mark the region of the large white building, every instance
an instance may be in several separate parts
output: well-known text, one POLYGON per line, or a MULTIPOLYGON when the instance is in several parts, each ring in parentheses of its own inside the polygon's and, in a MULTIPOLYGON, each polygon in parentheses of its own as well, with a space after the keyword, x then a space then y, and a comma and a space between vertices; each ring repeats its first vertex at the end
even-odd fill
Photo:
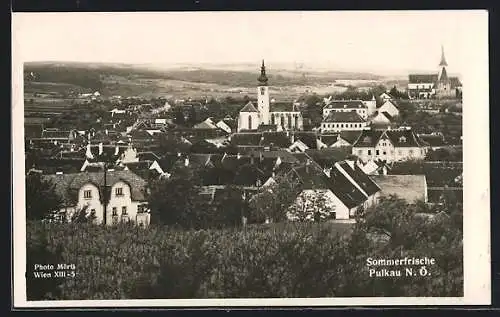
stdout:
POLYGON ((361 160, 365 162, 372 160, 380 160, 388 162, 401 161, 412 159, 424 159, 428 149, 428 144, 422 140, 408 127, 404 127, 398 129, 376 130, 364 130, 354 143, 352 149, 352 154, 357 156, 361 160))
POLYGON ((258 79, 259 85, 257 88, 257 105, 255 105, 251 102, 248 102, 240 111, 238 119, 238 131, 257 130, 261 125, 265 126, 269 126, 269 125, 277 127, 277 130, 303 130, 303 118, 301 112, 296 109, 294 103, 271 103, 270 100, 268 80, 265 69, 264 61, 262 60, 261 73, 258 79))
POLYGON ((343 112, 331 111, 321 124, 321 132, 336 132, 356 130, 364 130, 367 126, 367 121, 362 118, 357 112, 343 112))

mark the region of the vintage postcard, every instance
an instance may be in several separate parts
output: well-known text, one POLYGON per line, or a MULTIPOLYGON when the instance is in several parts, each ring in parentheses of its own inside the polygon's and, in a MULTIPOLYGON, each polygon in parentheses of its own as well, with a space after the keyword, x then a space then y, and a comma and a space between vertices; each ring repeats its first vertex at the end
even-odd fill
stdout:
POLYGON ((13 13, 13 22, 13 240, 13 307, 195 307, 385 305, 490 305, 488 13, 479 11, 384 11, 61 13, 13 13))

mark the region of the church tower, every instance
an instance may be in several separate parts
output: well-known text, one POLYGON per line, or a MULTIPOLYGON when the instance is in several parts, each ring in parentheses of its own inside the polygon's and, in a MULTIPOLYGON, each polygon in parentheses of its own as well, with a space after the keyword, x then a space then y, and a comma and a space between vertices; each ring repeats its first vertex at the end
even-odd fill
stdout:
POLYGON ((257 91, 258 97, 258 110, 260 118, 260 123, 263 124, 268 125, 270 121, 270 102, 268 84, 268 79, 266 75, 265 68, 264 60, 262 60, 261 72, 258 78, 258 82, 259 82, 257 91))
POLYGON ((436 86, 436 94, 438 98, 445 97, 449 97, 453 95, 453 92, 451 88, 451 84, 448 76, 446 68, 448 65, 445 57, 444 50, 443 46, 441 46, 442 52, 441 56, 441 60, 439 64, 439 69, 437 81, 436 86))
POLYGON ((444 49, 442 45, 441 47, 442 51, 440 65, 439 63, 439 68, 438 81, 447 81, 448 79, 447 75, 446 68, 448 65, 445 58, 444 49))

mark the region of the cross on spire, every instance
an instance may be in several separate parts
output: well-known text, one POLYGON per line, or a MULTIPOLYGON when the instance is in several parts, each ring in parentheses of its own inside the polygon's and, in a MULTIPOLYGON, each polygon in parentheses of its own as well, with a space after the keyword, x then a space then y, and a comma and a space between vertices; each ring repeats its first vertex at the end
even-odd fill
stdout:
POLYGON ((444 67, 444 66, 448 66, 448 65, 445 58, 444 49, 443 45, 441 45, 441 49, 442 53, 441 56, 441 60, 439 66, 444 67))

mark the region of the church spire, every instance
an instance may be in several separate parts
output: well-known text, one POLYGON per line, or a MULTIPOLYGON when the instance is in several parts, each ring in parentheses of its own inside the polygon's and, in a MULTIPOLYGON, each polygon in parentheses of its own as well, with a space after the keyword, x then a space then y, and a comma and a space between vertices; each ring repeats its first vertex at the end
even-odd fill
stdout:
POLYGON ((442 53, 441 56, 441 60, 439 66, 443 67, 448 66, 448 65, 445 58, 444 49, 443 45, 441 45, 441 49, 442 53))
POLYGON ((264 60, 262 60, 261 73, 258 79, 259 83, 259 85, 263 86, 267 86, 268 79, 266 75, 265 68, 264 60))

